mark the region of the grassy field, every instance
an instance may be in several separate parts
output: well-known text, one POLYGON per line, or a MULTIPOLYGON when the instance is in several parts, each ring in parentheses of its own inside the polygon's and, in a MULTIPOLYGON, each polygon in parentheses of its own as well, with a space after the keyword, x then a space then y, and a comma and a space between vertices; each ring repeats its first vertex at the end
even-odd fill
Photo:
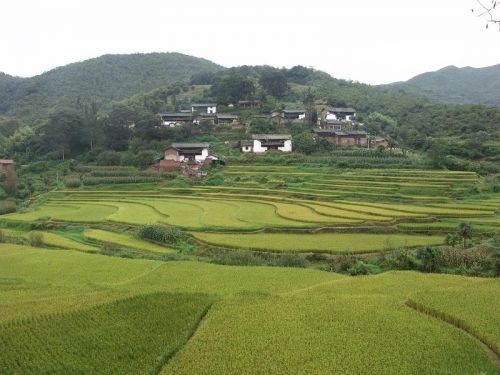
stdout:
POLYGON ((391 272, 379 275, 356 278, 307 269, 223 266, 194 262, 166 262, 118 258, 71 251, 53 251, 0 243, 0 305, 1 311, 0 336, 4 349, 0 354, 0 363, 7 372, 64 372, 81 370, 93 372, 146 372, 168 358, 161 370, 164 374, 233 373, 330 373, 334 368, 337 373, 355 374, 369 372, 375 374, 426 373, 497 374, 499 368, 475 338, 439 319, 431 318, 406 306, 404 302, 412 298, 462 320, 492 342, 500 340, 500 319, 497 296, 500 280, 401 272, 391 272), (206 309, 215 301, 205 318, 195 331, 195 325, 206 309), (171 359, 167 354, 181 348, 171 359), (67 302, 78 299, 79 306, 67 302), (95 363, 101 371, 95 371, 95 363))

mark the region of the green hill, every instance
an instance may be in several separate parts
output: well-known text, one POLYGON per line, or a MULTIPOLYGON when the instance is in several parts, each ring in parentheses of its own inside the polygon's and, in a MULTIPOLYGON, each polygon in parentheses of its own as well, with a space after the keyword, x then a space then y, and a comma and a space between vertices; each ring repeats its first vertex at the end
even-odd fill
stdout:
POLYGON ((500 106, 500 64, 492 66, 481 68, 448 66, 437 71, 424 73, 417 76, 405 82, 398 82, 385 86, 391 88, 403 89, 410 93, 428 96, 429 98, 445 102, 462 104, 467 103, 500 106))
POLYGON ((131 96, 141 91, 147 91, 179 81, 187 81, 194 73, 205 72, 215 72, 224 68, 205 59, 174 53, 150 53, 148 54, 106 55, 96 58, 59 67, 37 76, 29 78, 21 78, 0 74, 0 114, 5 113, 20 115, 28 115, 34 112, 44 112, 62 100, 75 100, 79 98, 92 98, 98 101, 107 101, 121 99, 131 96))

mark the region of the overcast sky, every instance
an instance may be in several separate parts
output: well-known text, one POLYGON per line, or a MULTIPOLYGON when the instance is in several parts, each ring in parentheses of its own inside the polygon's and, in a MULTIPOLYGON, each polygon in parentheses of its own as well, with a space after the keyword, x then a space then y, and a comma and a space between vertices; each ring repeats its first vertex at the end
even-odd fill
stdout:
POLYGON ((500 31, 486 28, 484 22, 473 15, 470 9, 477 6, 476 0, 305 0, 301 1, 173 0, 2 0, 0 30, 0 71, 13 75, 32 76, 59 66, 109 53, 158 52, 179 52, 209 59, 224 66, 267 64, 280 67, 298 65, 310 66, 327 72, 335 77, 375 84, 409 79, 414 75, 449 65, 482 67, 500 63, 500 31))

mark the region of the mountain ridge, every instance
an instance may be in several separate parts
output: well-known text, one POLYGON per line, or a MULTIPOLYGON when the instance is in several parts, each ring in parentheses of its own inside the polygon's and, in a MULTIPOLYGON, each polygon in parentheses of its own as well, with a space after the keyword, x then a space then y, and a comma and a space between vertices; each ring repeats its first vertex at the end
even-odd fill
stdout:
POLYGON ((215 72, 226 68, 205 59, 173 52, 162 53, 156 52, 144 54, 107 54, 94 58, 61 66, 35 76, 26 78, 12 76, 4 73, 0 73, 0 113, 13 113, 24 116, 34 106, 38 108, 48 108, 53 106, 62 99, 74 100, 80 97, 92 97, 93 99, 106 101, 123 99, 142 91, 146 91, 168 85, 178 81, 188 80, 195 72, 215 72))
POLYGON ((453 65, 446 66, 436 71, 422 73, 408 80, 379 86, 385 88, 403 90, 413 94, 422 95, 438 101, 457 104, 479 104, 500 107, 500 64, 496 64, 488 67, 477 68, 468 66, 459 68, 453 65))

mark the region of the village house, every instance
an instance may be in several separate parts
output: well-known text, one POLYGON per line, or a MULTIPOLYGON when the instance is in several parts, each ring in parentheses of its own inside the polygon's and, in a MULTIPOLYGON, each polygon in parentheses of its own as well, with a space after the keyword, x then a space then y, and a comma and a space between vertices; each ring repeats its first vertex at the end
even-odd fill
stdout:
POLYGON ((162 156, 155 160, 155 164, 150 168, 159 171, 180 171, 185 176, 193 178, 200 178, 206 175, 201 169, 205 166, 209 165, 218 158, 210 154, 209 150, 210 146, 209 143, 172 143, 170 147, 166 148, 162 156))
POLYGON ((388 148, 389 146, 389 141, 385 138, 378 138, 378 137, 370 140, 370 146, 373 148, 381 147, 388 148))
POLYGON ((331 107, 333 108, 328 108, 324 110, 323 111, 323 118, 326 120, 330 120, 347 121, 351 122, 355 120, 356 115, 356 111, 354 108, 348 107, 331 107))
POLYGON ((261 104, 262 103, 258 100, 239 100, 237 104, 239 109, 251 109, 260 108, 261 104))
POLYGON ((368 136, 366 132, 362 131, 338 131, 330 129, 320 129, 316 128, 312 130, 314 131, 316 137, 319 138, 326 139, 338 146, 349 145, 355 145, 359 147, 368 148, 368 136))
POLYGON ((306 117, 306 110, 301 109, 295 110, 289 109, 285 109, 281 111, 281 117, 286 120, 304 120, 306 117))
POLYGON ((292 139, 291 135, 279 134, 253 134, 252 137, 253 142, 250 150, 246 149, 242 146, 242 152, 253 152, 259 154, 264 153, 271 150, 275 150, 283 152, 292 152, 292 139))
POLYGON ((217 117, 216 118, 217 115, 215 114, 201 113, 199 114, 194 116, 193 121, 193 123, 198 125, 202 122, 206 122, 210 123, 211 126, 215 125, 217 117))
POLYGON ((327 119, 324 123, 324 129, 326 129, 338 131, 342 131, 343 122, 342 122, 338 120, 327 119))
POLYGON ((193 103, 191 106, 191 112, 194 113, 196 112, 202 114, 202 113, 209 114, 215 114, 217 111, 217 104, 213 103, 193 103))
POLYGON ((0 159, 0 164, 1 170, 6 171, 14 168, 14 161, 10 159, 0 159))
POLYGON ((233 114, 227 114, 219 113, 221 114, 217 114, 216 119, 217 117, 217 124, 222 125, 229 125, 234 126, 239 124, 238 120, 238 116, 233 114))
POLYGON ((249 153, 253 151, 253 141, 251 140, 243 140, 239 142, 239 146, 241 150, 241 152, 245 153, 249 153))
POLYGON ((184 124, 193 122, 193 117, 191 113, 188 113, 181 112, 177 113, 165 113, 159 114, 159 115, 161 119, 161 125, 164 126, 171 127, 175 127, 184 124))

